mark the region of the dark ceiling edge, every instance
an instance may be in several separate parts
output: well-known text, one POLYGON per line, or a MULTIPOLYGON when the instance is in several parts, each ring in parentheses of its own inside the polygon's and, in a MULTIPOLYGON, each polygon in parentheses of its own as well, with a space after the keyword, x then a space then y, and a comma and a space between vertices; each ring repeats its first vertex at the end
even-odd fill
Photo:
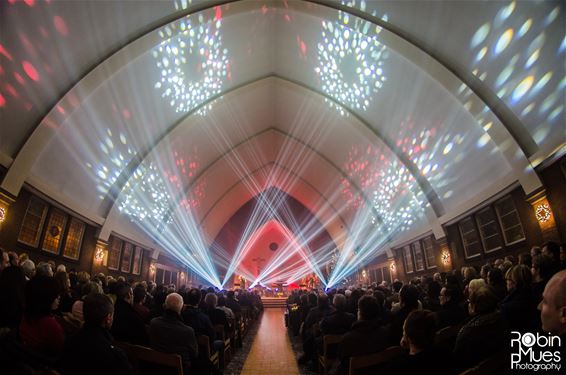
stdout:
POLYGON ((338 2, 326 0, 303 0, 303 1, 316 4, 348 13, 372 23, 378 25, 383 28, 405 40, 428 55, 447 69, 470 88, 489 108, 501 122, 515 140, 527 158, 535 154, 539 148, 523 123, 507 105, 480 79, 455 62, 447 56, 442 55, 438 50, 429 45, 417 36, 411 35, 400 28, 375 16, 373 16, 358 9, 346 6, 338 2))

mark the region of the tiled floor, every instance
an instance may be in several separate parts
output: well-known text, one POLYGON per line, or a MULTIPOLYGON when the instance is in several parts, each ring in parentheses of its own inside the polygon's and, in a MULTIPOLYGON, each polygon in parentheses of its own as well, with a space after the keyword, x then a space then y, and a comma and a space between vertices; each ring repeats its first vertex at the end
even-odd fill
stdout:
POLYGON ((274 308, 269 308, 264 310, 261 320, 260 325, 251 350, 245 363, 241 374, 248 375, 299 375, 299 371, 294 353, 292 349, 291 345, 284 322, 284 309, 274 308))

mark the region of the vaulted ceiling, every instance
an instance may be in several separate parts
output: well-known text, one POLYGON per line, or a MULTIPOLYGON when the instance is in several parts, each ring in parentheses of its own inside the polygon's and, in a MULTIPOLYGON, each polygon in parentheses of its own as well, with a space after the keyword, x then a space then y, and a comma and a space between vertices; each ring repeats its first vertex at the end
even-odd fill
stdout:
POLYGON ((16 197, 25 182, 102 227, 100 237, 105 240, 113 232, 166 252, 186 263, 180 239, 209 246, 234 213, 260 192, 275 186, 310 210, 341 250, 353 236, 377 253, 428 231, 442 237, 442 225, 506 187, 519 183, 528 194, 542 186, 533 168, 565 150, 565 50, 564 9, 560 1, 455 2, 431 1, 92 1, 73 2, 26 0, 0 3, 0 162, 7 170, 0 189, 16 197))

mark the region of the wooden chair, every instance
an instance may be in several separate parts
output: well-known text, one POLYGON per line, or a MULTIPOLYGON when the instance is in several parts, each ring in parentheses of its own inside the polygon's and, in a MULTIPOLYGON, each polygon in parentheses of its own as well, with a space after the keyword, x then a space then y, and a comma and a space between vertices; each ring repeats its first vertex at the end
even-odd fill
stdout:
POLYGON ((222 364, 222 368, 225 368, 231 358, 231 343, 230 339, 226 334, 223 325, 219 324, 214 326, 215 332, 218 340, 222 340, 224 344, 224 349, 222 359, 223 359, 222 364))
POLYGON ((215 368, 219 368, 219 353, 215 352, 211 354, 211 348, 208 336, 204 335, 198 335, 197 338, 197 342, 199 346, 199 355, 203 358, 208 358, 210 362, 214 365, 215 368))
POLYGON ((457 335, 461 328, 461 324, 452 326, 445 327, 437 331, 435 335, 435 344, 437 348, 442 351, 451 352, 454 346, 457 335))
POLYGON ((499 352, 481 362, 476 366, 464 371, 459 375, 488 375, 492 374, 505 373, 505 370, 507 367, 510 355, 508 351, 504 349, 504 351, 499 352))
POLYGON ((134 373, 138 374, 142 373, 142 362, 149 363, 162 367, 166 367, 174 369, 178 375, 183 375, 183 365, 181 356, 177 354, 160 352, 150 348, 138 345, 131 344, 123 342, 115 341, 114 345, 124 351, 128 357, 134 369, 134 373))
POLYGON ((324 375, 328 374, 330 367, 333 363, 333 362, 337 361, 337 356, 333 357, 329 357, 329 347, 332 345, 337 345, 341 343, 344 335, 323 335, 323 351, 322 355, 319 355, 318 358, 319 367, 320 371, 319 372, 324 375))
POLYGON ((354 375, 356 371, 365 368, 376 366, 387 363, 400 357, 405 353, 405 349, 399 346, 394 346, 386 349, 380 352, 361 356, 350 357, 349 368, 349 375, 354 375))

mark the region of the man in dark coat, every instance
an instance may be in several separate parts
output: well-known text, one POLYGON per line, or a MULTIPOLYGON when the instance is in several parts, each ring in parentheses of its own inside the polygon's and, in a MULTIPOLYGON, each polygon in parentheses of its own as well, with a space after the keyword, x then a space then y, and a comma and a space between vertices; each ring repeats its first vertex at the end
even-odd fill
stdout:
POLYGON ((132 369, 125 354, 119 349, 113 346, 113 339, 109 331, 112 325, 114 308, 110 299, 105 294, 91 294, 84 298, 83 311, 85 323, 78 333, 67 341, 62 361, 61 372, 65 374, 84 374, 88 375, 103 374, 132 374, 132 369))
POLYGON ((356 318, 353 314, 346 312, 347 304, 346 297, 342 294, 336 294, 333 299, 333 303, 335 311, 325 316, 320 323, 320 330, 323 335, 334 334, 338 335, 346 333, 350 329, 356 318))
POLYGON ((133 291, 129 284, 123 283, 116 287, 116 294, 117 298, 115 303, 114 322, 111 331, 113 335, 117 340, 145 346, 149 345, 149 340, 143 319, 135 310, 133 306, 133 291))
POLYGON ((187 305, 182 314, 183 319, 186 324, 193 328, 197 337, 200 335, 204 335, 209 337, 209 341, 212 347, 215 340, 215 333, 213 325, 209 317, 197 308, 201 299, 201 291, 193 287, 186 295, 186 301, 187 305))
POLYGON ((183 299, 178 293, 171 293, 166 297, 165 304, 165 309, 162 316, 152 319, 150 323, 150 341, 152 348, 163 352, 180 354, 182 358, 185 371, 188 372, 190 367, 190 363, 198 357, 198 344, 193 329, 182 322, 180 314, 183 307, 183 299))
POLYGON ((365 295, 358 300, 358 320, 354 322, 349 332, 345 333, 340 346, 339 354, 340 360, 339 373, 348 373, 349 357, 357 356, 379 352, 388 347, 388 342, 389 332, 382 322, 379 318, 382 307, 378 303, 376 298, 369 295, 365 295))

